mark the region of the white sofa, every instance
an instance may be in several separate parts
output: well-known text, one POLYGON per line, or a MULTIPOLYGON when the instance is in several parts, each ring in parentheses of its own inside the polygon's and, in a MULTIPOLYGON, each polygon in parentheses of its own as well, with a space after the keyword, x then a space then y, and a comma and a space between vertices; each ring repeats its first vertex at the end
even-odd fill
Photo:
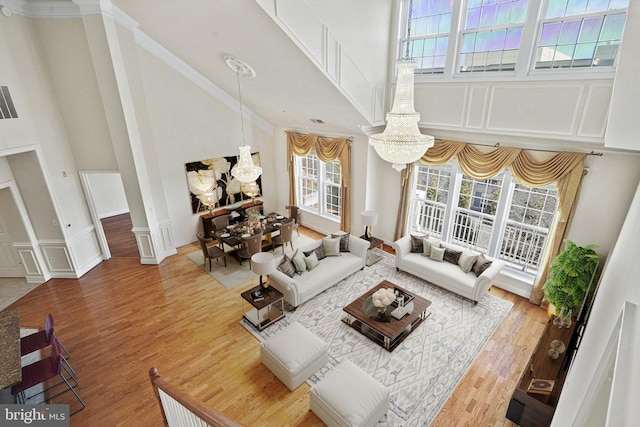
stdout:
MULTIPOLYGON (((396 254, 396 268, 411 274, 471 300, 476 304, 489 289, 493 281, 505 265, 503 261, 484 256, 492 261, 491 266, 478 276, 472 271, 465 273, 459 265, 444 261, 437 261, 420 253, 411 252, 412 243, 411 236, 407 235, 393 243, 396 254)), ((465 248, 446 242, 447 247, 460 251, 465 251, 465 248)))
MULTIPOLYGON (((296 273, 292 278, 278 270, 270 274, 271 286, 279 290, 284 296, 285 301, 296 307, 364 267, 370 242, 353 235, 349 235, 349 252, 340 252, 340 256, 329 256, 319 261, 319 265, 310 271, 306 271, 301 274, 296 273)), ((321 245, 323 241, 319 240, 297 248, 303 252, 312 250, 321 245)), ((283 256, 275 256, 275 265, 279 266, 283 256)))

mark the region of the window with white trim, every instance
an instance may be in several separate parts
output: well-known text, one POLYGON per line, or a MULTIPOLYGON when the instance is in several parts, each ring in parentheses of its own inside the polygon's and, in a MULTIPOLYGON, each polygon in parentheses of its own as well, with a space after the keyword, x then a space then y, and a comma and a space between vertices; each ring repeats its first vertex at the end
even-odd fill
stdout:
POLYGON ((340 220, 341 214, 342 199, 341 190, 341 168, 339 160, 335 160, 327 163, 323 162, 317 157, 316 153, 312 151, 305 156, 296 156, 294 161, 296 170, 296 191, 298 203, 301 209, 338 221, 340 220))
POLYGON ((618 50, 623 34, 629 0, 472 0, 460 1, 436 0, 413 0, 413 7, 408 0, 403 3, 403 24, 400 32, 399 57, 405 56, 408 46, 409 56, 417 62, 416 75, 444 75, 449 77, 491 72, 524 75, 537 70, 581 70, 596 69, 613 71, 618 50))
POLYGON ((548 0, 548 4, 544 18, 542 22, 541 34, 538 40, 535 69, 548 68, 604 67, 613 65, 621 40, 627 12, 628 0, 590 0, 586 1, 566 0, 548 0))
POLYGON ((485 253, 492 257, 504 260, 508 269, 519 274, 528 281, 532 281, 537 273, 543 250, 557 207, 557 196, 554 184, 540 188, 530 188, 515 181, 508 170, 486 180, 477 180, 465 175, 456 162, 452 161, 442 166, 432 166, 416 165, 407 226, 410 233, 422 233, 485 253))

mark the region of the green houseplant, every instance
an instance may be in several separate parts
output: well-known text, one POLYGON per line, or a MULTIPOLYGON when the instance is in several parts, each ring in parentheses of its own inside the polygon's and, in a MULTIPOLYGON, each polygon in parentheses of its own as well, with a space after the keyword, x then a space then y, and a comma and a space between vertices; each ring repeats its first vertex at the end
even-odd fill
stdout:
POLYGON ((599 259, 594 249, 598 245, 588 245, 582 248, 569 240, 565 240, 565 249, 552 261, 549 277, 543 287, 545 295, 543 299, 553 304, 556 308, 556 314, 563 319, 569 319, 578 313, 597 271, 599 259))

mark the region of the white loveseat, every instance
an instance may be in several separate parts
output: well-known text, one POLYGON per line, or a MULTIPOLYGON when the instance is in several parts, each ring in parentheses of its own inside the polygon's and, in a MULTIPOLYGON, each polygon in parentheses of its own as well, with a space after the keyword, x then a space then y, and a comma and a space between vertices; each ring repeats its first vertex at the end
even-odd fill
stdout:
MULTIPOLYGON (((393 245, 396 253, 396 268, 416 276, 445 289, 469 299, 477 303, 480 299, 489 289, 493 281, 505 265, 503 261, 486 257, 492 264, 478 276, 472 271, 466 272, 457 264, 445 261, 436 261, 428 256, 424 256, 422 252, 411 252, 412 246, 411 236, 407 235, 396 241, 393 245)), ((445 243, 446 247, 459 251, 469 251, 464 248, 453 244, 445 243)))
MULTIPOLYGON (((370 243, 365 240, 353 235, 349 235, 349 252, 340 252, 340 256, 329 256, 319 261, 318 266, 301 274, 296 273, 292 278, 278 270, 270 274, 271 286, 279 290, 284 296, 285 301, 296 307, 354 273, 365 267, 366 256, 370 243)), ((297 248, 303 252, 310 251, 322 244, 322 239, 297 248)), ((275 265, 278 266, 282 260, 283 256, 275 256, 275 265)))

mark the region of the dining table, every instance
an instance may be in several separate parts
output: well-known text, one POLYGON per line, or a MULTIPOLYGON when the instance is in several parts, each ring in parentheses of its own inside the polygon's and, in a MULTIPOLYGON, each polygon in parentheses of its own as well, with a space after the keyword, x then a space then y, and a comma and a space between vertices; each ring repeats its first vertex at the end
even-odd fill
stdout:
POLYGON ((260 215, 260 227, 251 231, 248 228, 248 221, 245 221, 229 225, 225 228, 214 232, 215 237, 221 242, 229 246, 235 251, 243 245, 244 241, 243 239, 257 233, 262 232, 264 240, 263 250, 268 250, 271 248, 270 243, 272 234, 279 231, 282 224, 292 220, 292 219, 277 213, 273 212, 266 215, 260 215))
POLYGON ((22 381, 20 339, 19 310, 18 307, 0 312, 0 390, 10 387, 22 381))

